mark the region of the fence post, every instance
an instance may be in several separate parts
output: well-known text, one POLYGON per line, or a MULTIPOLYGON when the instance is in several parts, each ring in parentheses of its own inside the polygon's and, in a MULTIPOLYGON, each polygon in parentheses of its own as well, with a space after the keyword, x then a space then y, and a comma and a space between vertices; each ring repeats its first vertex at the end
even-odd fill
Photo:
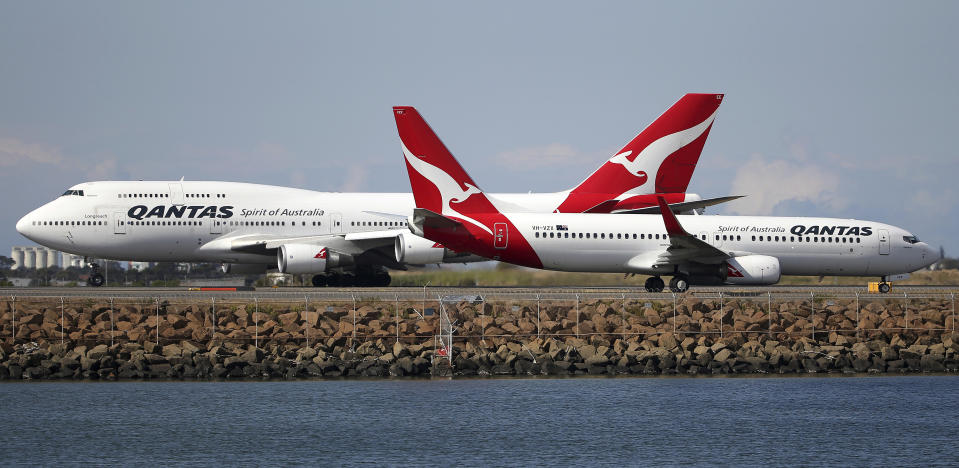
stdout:
POLYGON ((156 306, 156 324, 155 322, 156 328, 156 345, 159 346, 159 307, 159 298, 157 297, 155 298, 156 306))
POLYGON ((908 332, 911 329, 909 320, 909 316, 908 297, 906 292, 903 292, 904 298, 904 333, 908 332))
POLYGON ((110 306, 111 334, 111 338, 110 342, 111 344, 111 348, 113 347, 114 343, 114 298, 110 297, 110 306))
MULTIPOLYGON (((355 346, 356 334, 356 312, 355 295, 351 292, 351 296, 353 307, 352 313, 353 319, 353 323, 351 343, 351 352, 355 346)), ((424 298, 424 305, 425 303, 425 296, 424 298)), ((425 308, 424 311, 425 314, 425 308)), ((424 290, 425 292, 425 287, 424 290)))
POLYGON ((856 332, 857 342, 860 338, 861 331, 860 312, 860 300, 859 296, 860 292, 856 291, 856 315, 857 319, 856 328, 856 332))
MULTIPOLYGON (((625 341, 626 339, 626 332, 627 318, 626 320, 627 311, 625 293, 622 296, 623 302, 622 315, 621 319, 622 323, 621 328, 622 328, 621 339, 625 341)), ((675 326, 674 331, 675 333, 675 326)))
POLYGON ((306 346, 310 348, 310 341, 309 330, 310 326, 309 321, 309 306, 308 295, 304 295, 305 304, 305 308, 304 312, 305 316, 305 328, 306 346))
POLYGON ((15 346, 16 336, 16 296, 11 296, 12 302, 12 345, 15 346))
POLYGON ((580 295, 576 294, 576 316, 575 331, 576 337, 579 337, 579 320, 580 316, 579 309, 579 296, 580 295))
POLYGON ((771 338, 772 335, 771 326, 771 318, 772 314, 771 303, 771 292, 767 291, 767 326, 768 334, 771 338))
POLYGON ((540 338, 541 331, 540 326, 540 295, 538 294, 536 295, 537 303, 537 338, 540 338))
MULTIPOLYGON (((485 327, 484 325, 481 329, 481 341, 485 347, 485 327)), ((485 295, 481 300, 481 310, 484 317, 485 317, 485 295)), ((485 321, 484 319, 484 323, 485 325, 485 321)))
POLYGON ((810 291, 811 300, 810 298, 811 304, 810 302, 811 311, 810 320, 812 331, 811 336, 813 341, 815 341, 815 325, 814 320, 815 316, 814 293, 810 291))
POLYGON ((60 297, 61 327, 61 333, 60 344, 63 345, 64 341, 64 301, 63 297, 60 297))
POLYGON ((723 294, 721 290, 719 294, 720 298, 721 305, 720 312, 720 319, 719 323, 720 335, 722 339, 724 337, 723 328, 723 319, 722 321, 724 310, 723 294))
POLYGON ((675 336, 677 330, 676 325, 677 314, 676 297, 675 293, 671 292, 673 305, 673 333, 675 336))
POLYGON ((215 337, 216 321, 215 298, 216 297, 211 297, 211 314, 212 318, 211 327, 211 337, 210 341, 212 342, 215 337))
POLYGON ((955 293, 951 293, 952 310, 953 324, 953 333, 957 332, 956 331, 956 324, 955 303, 955 293))
POLYGON ((255 348, 258 348, 258 320, 259 316, 258 309, 258 300, 254 295, 254 305, 255 309, 253 317, 255 328, 255 348))
POLYGON ((395 304, 394 308, 395 312, 395 324, 396 338, 396 342, 399 343, 400 337, 399 327, 400 319, 399 321, 398 304, 398 294, 394 294, 395 304))

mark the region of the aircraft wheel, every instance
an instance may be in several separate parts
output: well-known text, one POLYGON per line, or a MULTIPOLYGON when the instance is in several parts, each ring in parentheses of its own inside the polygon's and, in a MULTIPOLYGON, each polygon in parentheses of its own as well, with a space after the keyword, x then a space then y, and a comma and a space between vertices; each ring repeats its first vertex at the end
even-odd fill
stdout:
POLYGON ((341 275, 339 285, 345 287, 353 286, 357 285, 357 277, 352 273, 345 273, 341 275))
POLYGON ((671 292, 677 293, 681 293, 686 292, 689 288, 688 280, 684 277, 680 275, 674 277, 670 280, 669 287, 671 292))
POLYGON ((327 277, 327 285, 331 287, 336 287, 341 286, 341 275, 338 273, 330 273, 327 277))
POLYGON ((665 286, 664 281, 659 277, 651 277, 646 280, 645 285, 646 292, 662 292, 665 286))
POLYGON ((104 276, 98 273, 93 273, 95 274, 90 275, 87 282, 88 286, 97 287, 103 286, 104 282, 104 276))
POLYGON ((356 286, 363 287, 368 287, 374 285, 374 278, 370 272, 356 273, 354 282, 356 286))
POLYGON ((891 288, 889 284, 885 282, 881 282, 878 286, 878 289, 880 293, 885 294, 890 292, 891 288))
POLYGON ((322 287, 327 285, 327 276, 323 274, 317 274, 312 277, 312 285, 315 287, 322 287))
POLYGON ((383 287, 389 286, 391 281, 391 277, 388 273, 384 272, 378 272, 374 277, 373 285, 383 287))

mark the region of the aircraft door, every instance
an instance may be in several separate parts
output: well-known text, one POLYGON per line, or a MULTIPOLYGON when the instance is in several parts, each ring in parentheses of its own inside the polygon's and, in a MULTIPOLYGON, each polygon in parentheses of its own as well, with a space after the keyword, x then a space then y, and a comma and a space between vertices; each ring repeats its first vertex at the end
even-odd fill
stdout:
POLYGON ((169 188, 171 204, 176 205, 181 205, 185 204, 184 198, 184 194, 182 184, 178 182, 169 184, 169 188))
POLYGON ((112 223, 114 227, 114 234, 126 234, 126 221, 124 216, 125 212, 118 211, 113 213, 112 218, 112 223))
POLYGON ((718 232, 713 232, 708 234, 707 235, 707 242, 711 245, 718 248, 722 245, 721 239, 723 235, 718 232))
POLYGON ((329 228, 331 233, 343 233, 342 218, 342 213, 331 213, 330 220, 330 224, 329 228))
POLYGON ((888 255, 890 252, 890 248, 889 235, 888 230, 882 229, 878 229, 879 251, 879 255, 888 255))
POLYGON ((222 233, 222 227, 225 222, 218 218, 214 218, 209 220, 210 224, 210 234, 218 234, 222 233))
POLYGON ((506 223, 494 223, 494 248, 499 249, 506 249, 508 244, 508 227, 506 223))

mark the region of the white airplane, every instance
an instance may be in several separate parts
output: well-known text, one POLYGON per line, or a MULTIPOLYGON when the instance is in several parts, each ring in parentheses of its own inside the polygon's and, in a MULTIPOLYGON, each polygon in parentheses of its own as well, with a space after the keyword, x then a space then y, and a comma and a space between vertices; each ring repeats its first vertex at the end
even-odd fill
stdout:
MULTIPOLYGON (((388 269, 403 269, 410 264, 481 261, 488 259, 453 250, 409 233, 405 222, 415 206, 411 193, 333 193, 245 183, 182 181, 104 181, 76 184, 58 198, 29 213, 16 224, 18 232, 41 245, 86 257, 138 261, 223 262, 227 271, 257 273, 276 268, 285 273, 302 274, 313 273, 313 285, 389 285, 388 269)), ((687 94, 577 187, 562 192, 537 194, 496 194, 497 200, 514 210, 546 213, 556 211, 639 212, 657 204, 655 194, 666 198, 679 211, 699 209, 737 197, 705 199, 685 191, 723 97, 713 94, 687 94)), ((104 284, 95 262, 88 284, 95 286, 104 284)))
POLYGON ((736 216, 676 216, 661 196, 657 200, 659 215, 620 216, 615 214, 514 212, 497 198, 486 196, 421 117, 406 106, 393 108, 417 208, 408 223, 412 232, 455 250, 528 267, 551 270, 589 272, 611 272, 651 275, 644 285, 649 292, 661 292, 666 286, 660 275, 671 275, 670 290, 684 293, 691 284, 769 285, 777 283, 783 275, 880 276, 880 292, 889 292, 888 276, 917 270, 938 261, 939 254, 912 234, 898 227, 872 221, 827 218, 736 216))

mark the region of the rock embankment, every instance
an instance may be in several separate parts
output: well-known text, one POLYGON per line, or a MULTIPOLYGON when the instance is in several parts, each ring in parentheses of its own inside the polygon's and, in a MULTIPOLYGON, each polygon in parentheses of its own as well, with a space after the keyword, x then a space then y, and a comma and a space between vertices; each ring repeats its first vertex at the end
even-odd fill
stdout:
POLYGON ((533 303, 516 301, 446 304, 444 308, 455 325, 452 348, 446 350, 435 337, 444 330, 439 315, 418 304, 364 303, 269 304, 142 301, 118 304, 40 299, 0 301, 0 379, 284 379, 330 377, 569 375, 696 375, 743 374, 956 372, 959 368, 959 336, 955 332, 951 298, 900 300, 813 299, 784 301, 716 300, 689 296, 676 302, 602 301, 533 303))

